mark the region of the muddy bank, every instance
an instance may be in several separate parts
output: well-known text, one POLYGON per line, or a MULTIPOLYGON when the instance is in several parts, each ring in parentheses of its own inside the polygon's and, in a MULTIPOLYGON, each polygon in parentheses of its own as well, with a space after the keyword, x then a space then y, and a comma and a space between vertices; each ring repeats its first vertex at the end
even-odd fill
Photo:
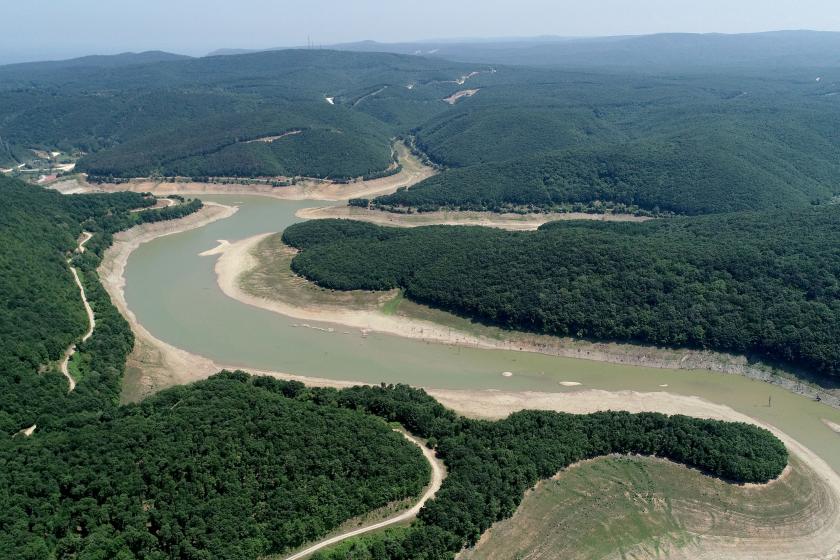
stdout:
POLYGON ((534 231, 547 222, 566 220, 578 220, 639 222, 651 219, 627 214, 548 213, 525 214, 461 211, 443 211, 424 213, 403 214, 352 206, 330 206, 332 207, 308 208, 297 211, 296 216, 305 219, 323 219, 327 218, 359 220, 379 225, 403 227, 415 227, 429 225, 458 225, 492 227, 516 231, 534 231))
POLYGON ((188 180, 180 181, 170 181, 145 178, 132 179, 124 183, 116 184, 88 184, 83 176, 54 183, 51 187, 64 193, 111 192, 149 192, 160 197, 174 194, 188 196, 223 194, 258 195, 287 200, 307 200, 340 201, 358 197, 363 198, 393 193, 400 187, 409 187, 438 173, 435 169, 425 165, 411 153, 405 146, 399 145, 397 149, 402 170, 397 174, 372 180, 347 183, 336 183, 328 181, 305 179, 294 185, 279 187, 275 187, 268 184, 250 184, 246 182, 216 183, 193 182, 188 180))
POLYGON ((124 272, 129 257, 141 244, 160 237, 199 228, 213 222, 233 215, 238 208, 206 202, 204 207, 197 212, 177 220, 144 224, 116 234, 112 246, 106 251, 98 270, 100 280, 114 304, 128 321, 135 336, 135 346, 127 361, 123 400, 134 400, 163 388, 185 383, 209 376, 221 369, 212 361, 176 348, 156 338, 141 325, 127 305, 124 292, 125 284, 124 272))

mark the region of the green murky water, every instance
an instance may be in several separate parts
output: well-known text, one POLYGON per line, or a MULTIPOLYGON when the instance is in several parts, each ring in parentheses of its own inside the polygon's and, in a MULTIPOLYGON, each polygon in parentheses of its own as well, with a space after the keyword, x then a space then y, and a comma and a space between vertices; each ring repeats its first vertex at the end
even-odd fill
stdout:
POLYGON ((130 258, 126 272, 126 299, 140 322, 155 336, 173 345, 226 364, 328 378, 372 382, 403 382, 433 388, 521 390, 565 392, 578 390, 559 386, 560 381, 580 382, 583 388, 614 390, 658 391, 667 383, 669 392, 699 396, 735 409, 776 426, 821 455, 840 473, 840 435, 830 430, 820 419, 828 419, 840 425, 840 411, 761 382, 731 375, 627 366, 509 351, 456 348, 377 334, 362 338, 357 330, 334 326, 335 333, 293 327, 295 320, 242 304, 225 296, 217 286, 213 269, 216 257, 198 257, 198 253, 216 246, 219 239, 234 241, 262 233, 279 231, 298 220, 294 215, 297 209, 320 205, 311 201, 295 202, 235 195, 203 198, 240 206, 235 216, 189 232, 163 237, 141 246, 130 258), (515 372, 512 378, 501 377, 503 371, 515 372))

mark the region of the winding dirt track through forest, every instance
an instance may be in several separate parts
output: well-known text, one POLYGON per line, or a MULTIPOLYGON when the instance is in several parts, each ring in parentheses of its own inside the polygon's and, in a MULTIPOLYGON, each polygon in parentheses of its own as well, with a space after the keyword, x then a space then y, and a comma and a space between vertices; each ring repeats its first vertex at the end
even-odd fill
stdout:
MULTIPOLYGON (((81 297, 88 319, 89 324, 88 329, 81 339, 82 343, 86 342, 92 335, 95 325, 95 316, 86 296, 86 294, 78 272, 75 267, 70 266, 70 270, 79 289, 81 297)), ((68 392, 73 392, 76 386, 76 382, 70 374, 69 369, 69 361, 76 352, 77 343, 72 343, 65 351, 64 356, 60 364, 60 369, 63 375, 67 378, 69 387, 68 392)), ((89 232, 83 232, 82 238, 79 242, 77 249, 78 253, 84 253, 85 249, 85 244, 92 238, 93 234, 89 232)), ((70 265, 71 259, 66 261, 70 265)))
POLYGON ((413 519, 419 512, 428 500, 435 496, 441 486, 446 474, 445 468, 441 460, 437 458, 435 452, 427 447, 417 439, 403 430, 397 430, 408 440, 419 447, 431 467, 432 477, 429 485, 418 501, 411 508, 379 522, 369 524, 322 540, 304 549, 285 558, 285 560, 299 560, 307 557, 322 549, 363 534, 381 529, 413 519))

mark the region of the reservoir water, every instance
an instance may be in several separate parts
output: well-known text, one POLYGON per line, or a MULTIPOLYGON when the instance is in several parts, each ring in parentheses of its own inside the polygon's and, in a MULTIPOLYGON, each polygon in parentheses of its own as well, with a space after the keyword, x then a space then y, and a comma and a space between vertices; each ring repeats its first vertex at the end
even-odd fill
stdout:
POLYGON ((840 472, 840 436, 825 425, 822 418, 840 425, 840 411, 768 384, 738 376, 701 371, 669 370, 622 365, 512 351, 459 348, 373 333, 363 339, 358 330, 325 324, 319 326, 335 328, 333 333, 292 326, 299 321, 237 302, 224 295, 217 286, 213 268, 216 257, 199 257, 199 253, 216 246, 219 239, 235 241, 265 232, 276 232, 299 220, 294 215, 298 209, 325 204, 311 201, 292 202, 261 197, 233 195, 201 197, 241 207, 235 215, 196 230, 163 237, 141 246, 130 257, 126 271, 126 300, 140 322, 155 336, 175 346, 232 366, 264 369, 317 377, 368 382, 400 382, 432 388, 457 389, 491 389, 521 391, 568 392, 584 389, 663 391, 698 396, 730 407, 778 427, 822 456, 836 471, 840 472), (581 382, 581 387, 562 387, 559 382, 581 382), (515 373, 511 378, 500 375, 506 370, 515 373))

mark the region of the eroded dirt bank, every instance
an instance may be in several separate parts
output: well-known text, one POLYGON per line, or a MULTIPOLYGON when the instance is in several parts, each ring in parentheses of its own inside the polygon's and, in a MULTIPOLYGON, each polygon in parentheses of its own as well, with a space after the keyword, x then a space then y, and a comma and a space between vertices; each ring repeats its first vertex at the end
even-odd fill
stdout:
POLYGON ((143 178, 133 179, 121 184, 90 184, 82 177, 55 182, 49 187, 64 193, 109 192, 149 192, 157 196, 177 195, 192 196, 219 194, 259 195, 286 200, 307 200, 340 201, 358 197, 363 198, 393 193, 400 187, 409 187, 438 173, 435 169, 425 165, 404 146, 398 145, 397 150, 402 168, 400 172, 394 175, 373 180, 352 182, 347 184, 316 180, 303 180, 294 185, 277 187, 266 184, 227 183, 176 182, 143 178))
POLYGON ((533 231, 543 224, 554 221, 576 220, 640 222, 650 220, 649 218, 625 214, 552 213, 534 213, 528 214, 461 211, 442 211, 423 213, 401 214, 353 206, 332 206, 324 207, 300 209, 295 216, 305 219, 322 219, 329 218, 358 220, 385 226, 412 227, 431 225, 461 225, 491 227, 515 231, 533 231))
POLYGON ((581 414, 609 410, 625 410, 631 412, 658 412, 755 424, 768 429, 783 441, 793 457, 802 462, 809 477, 813 477, 825 491, 816 511, 797 520, 795 531, 779 530, 775 537, 764 532, 752 537, 726 538, 722 536, 704 537, 690 549, 671 551, 667 557, 716 560, 761 558, 782 560, 801 559, 838 559, 840 552, 840 476, 819 456, 780 430, 730 408, 696 397, 670 394, 666 392, 646 393, 630 391, 616 391, 588 390, 566 393, 463 391, 430 390, 429 393, 446 406, 466 416, 495 419, 502 418, 514 412, 526 409, 549 410, 581 414))
POLYGON ((129 257, 141 244, 163 236, 199 228, 218 220, 231 216, 237 211, 235 207, 206 203, 200 211, 177 220, 158 222, 140 225, 115 235, 113 244, 106 252, 98 270, 101 281, 113 302, 130 324, 135 336, 135 346, 127 361, 127 380, 131 386, 127 388, 129 400, 143 396, 164 388, 185 383, 211 375, 220 369, 216 364, 209 360, 174 347, 154 337, 139 323, 127 304, 125 297, 125 269, 129 257))

